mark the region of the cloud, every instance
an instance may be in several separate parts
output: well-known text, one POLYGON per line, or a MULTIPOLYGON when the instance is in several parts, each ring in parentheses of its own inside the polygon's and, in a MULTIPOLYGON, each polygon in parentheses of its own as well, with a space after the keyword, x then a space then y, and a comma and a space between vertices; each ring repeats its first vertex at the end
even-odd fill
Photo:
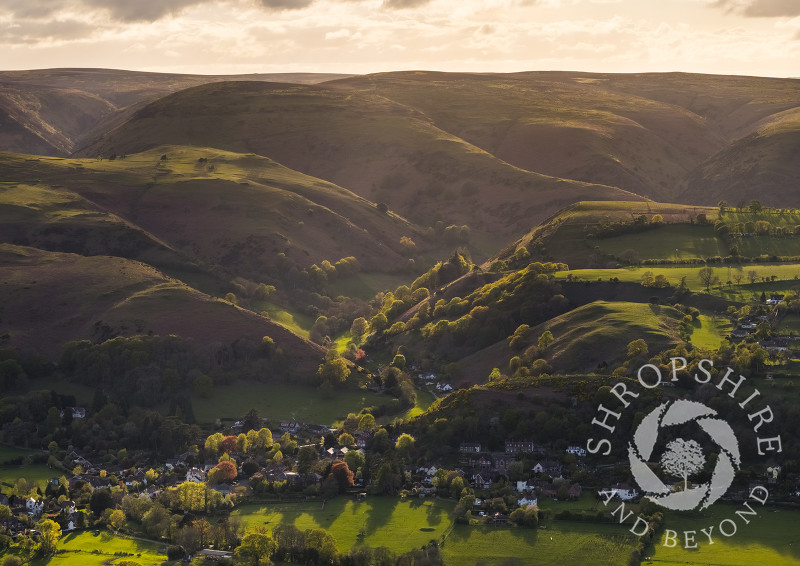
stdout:
POLYGON ((259 0, 259 4, 263 7, 269 10, 295 10, 307 7, 314 1, 312 0, 259 0))
POLYGON ((82 0, 83 4, 96 8, 103 8, 109 11, 113 19, 125 22, 152 22, 169 15, 175 14, 187 7, 204 3, 208 0, 138 0, 134 1, 122 0, 82 0))
POLYGON ((95 31, 96 27, 84 21, 70 20, 58 21, 27 22, 23 25, 10 26, 0 32, 0 43, 9 44, 26 44, 26 45, 67 41, 81 39, 89 36, 95 31))
POLYGON ((382 7, 392 9, 401 9, 412 8, 416 7, 421 6, 430 2, 432 0, 384 0, 382 6, 382 7))
POLYGON ((792 17, 800 15, 800 3, 796 0, 716 0, 712 5, 730 12, 737 12, 749 17, 792 17))

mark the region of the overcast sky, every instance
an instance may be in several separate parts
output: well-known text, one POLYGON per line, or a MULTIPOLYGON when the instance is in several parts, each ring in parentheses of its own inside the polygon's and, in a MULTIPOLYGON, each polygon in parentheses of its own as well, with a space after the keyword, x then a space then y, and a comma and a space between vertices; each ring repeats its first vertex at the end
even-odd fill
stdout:
POLYGON ((800 0, 0 0, 0 70, 64 67, 98 67, 193 73, 305 72, 364 73, 413 69, 464 71, 574 70, 609 72, 675 71, 800 77, 800 0))

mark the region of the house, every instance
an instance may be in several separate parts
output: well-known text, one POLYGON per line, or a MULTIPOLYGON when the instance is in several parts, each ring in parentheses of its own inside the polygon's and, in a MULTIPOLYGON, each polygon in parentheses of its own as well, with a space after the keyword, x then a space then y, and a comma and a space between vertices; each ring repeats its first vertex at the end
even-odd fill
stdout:
POLYGON ((450 384, 446 384, 438 383, 437 384, 435 388, 437 391, 444 392, 449 392, 453 390, 453 388, 450 384))
POLYGON ((528 481, 517 481, 516 484, 516 491, 519 492, 525 492, 533 489, 533 486, 528 483, 528 481))
POLYGON ((582 486, 576 482, 575 484, 571 485, 568 491, 568 498, 571 500, 576 500, 580 498, 582 494, 582 486))
POLYGON ((789 339, 784 337, 777 337, 770 340, 761 341, 760 345, 769 352, 773 353, 777 352, 786 351, 789 345, 789 339))
POLYGON ((493 460, 494 465, 493 468, 496 471, 500 473, 504 473, 508 471, 513 460, 512 458, 504 456, 495 456, 493 460))
POLYGON ((525 495, 518 499, 517 503, 519 507, 525 507, 529 505, 537 505, 539 499, 534 496, 525 495))
POLYGON ((42 499, 35 499, 31 497, 26 502, 26 507, 28 514, 32 516, 36 516, 41 515, 44 509, 45 504, 42 499))
POLYGON ((741 339, 746 337, 750 334, 749 333, 748 331, 743 329, 744 328, 738 328, 731 332, 731 336, 732 338, 741 339))
POLYGON ((459 447, 459 452, 464 453, 481 453, 481 445, 478 443, 461 443, 459 447))
POLYGON ((785 296, 782 294, 772 294, 769 299, 766 300, 766 304, 771 305, 779 305, 783 303, 785 296))
POLYGON ((532 441, 505 441, 505 451, 507 454, 530 453, 534 452, 535 446, 532 441))
POLYGON ((624 483, 619 483, 608 489, 603 490, 598 494, 602 497, 611 491, 613 497, 615 495, 624 501, 628 501, 634 499, 640 495, 636 490, 636 489, 624 483))
POLYGON ((67 414, 71 414, 72 419, 81 419, 86 418, 86 409, 83 407, 66 407, 59 413, 62 418, 67 414))
POLYGON ((197 552, 194 556, 203 558, 208 561, 218 561, 224 559, 232 559, 234 555, 231 551, 227 551, 208 549, 204 549, 197 552))
POLYGON ((573 454, 579 457, 585 457, 586 455, 586 450, 583 448, 579 446, 570 446, 566 449, 566 453, 573 454))
POLYGON ((491 480, 483 477, 481 474, 476 474, 472 476, 473 485, 477 488, 482 489, 490 489, 492 484, 491 480))
POLYGON ((202 470, 196 467, 192 467, 187 471, 186 476, 186 481, 191 482, 197 483, 201 483, 205 482, 206 478, 206 473, 202 470))
POLYGON ((67 514, 72 514, 76 512, 76 505, 74 501, 70 500, 65 500, 59 504, 62 511, 67 514))
POLYGON ((281 432, 287 432, 294 433, 299 430, 301 425, 297 422, 292 420, 293 421, 282 421, 279 428, 281 432))
POLYGON ((535 464, 531 470, 535 473, 545 473, 553 477, 561 477, 562 466, 558 462, 548 461, 542 461, 535 464))

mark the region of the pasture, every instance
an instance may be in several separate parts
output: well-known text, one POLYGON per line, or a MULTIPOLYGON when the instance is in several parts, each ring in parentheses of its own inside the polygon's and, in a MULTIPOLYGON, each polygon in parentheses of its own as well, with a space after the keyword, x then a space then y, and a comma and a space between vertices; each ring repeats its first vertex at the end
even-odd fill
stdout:
POLYGON ((397 498, 371 496, 360 502, 348 497, 341 496, 323 503, 319 501, 314 502, 249 504, 238 506, 231 515, 239 518, 245 526, 264 525, 271 529, 281 523, 290 523, 302 530, 314 528, 323 528, 335 537, 340 552, 348 552, 350 548, 358 544, 364 544, 374 547, 384 546, 399 554, 424 545, 433 540, 439 540, 452 523, 451 513, 455 502, 427 499, 401 500, 397 498))
POLYGON ((67 551, 47 559, 38 559, 31 562, 31 566, 96 566, 112 564, 125 559, 133 560, 145 566, 155 566, 160 565, 166 561, 164 546, 158 543, 139 539, 124 538, 102 530, 98 536, 90 531, 68 533, 61 538, 58 549, 67 551))

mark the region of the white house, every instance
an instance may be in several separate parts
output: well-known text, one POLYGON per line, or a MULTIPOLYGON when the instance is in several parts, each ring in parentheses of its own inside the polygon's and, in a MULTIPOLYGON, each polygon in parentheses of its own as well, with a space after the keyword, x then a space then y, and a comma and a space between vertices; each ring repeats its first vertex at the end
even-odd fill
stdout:
POLYGON ((206 473, 198 468, 192 467, 187 471, 186 476, 186 481, 197 483, 203 483, 206 478, 206 473))
POLYGON ((537 505, 538 501, 538 498, 531 496, 526 495, 518 499, 517 503, 519 507, 524 507, 530 505, 537 505))
POLYGON ((26 502, 26 508, 28 512, 31 516, 36 516, 41 515, 44 509, 44 502, 40 499, 36 500, 31 497, 26 502))
POLYGON ((618 496, 622 501, 628 501, 637 498, 639 494, 636 489, 626 484, 619 483, 608 489, 603 490, 598 494, 602 497, 610 492, 614 495, 618 496))
POLYGON ((566 453, 573 454, 580 457, 585 457, 586 455, 586 451, 583 447, 577 446, 570 446, 566 449, 566 453))

